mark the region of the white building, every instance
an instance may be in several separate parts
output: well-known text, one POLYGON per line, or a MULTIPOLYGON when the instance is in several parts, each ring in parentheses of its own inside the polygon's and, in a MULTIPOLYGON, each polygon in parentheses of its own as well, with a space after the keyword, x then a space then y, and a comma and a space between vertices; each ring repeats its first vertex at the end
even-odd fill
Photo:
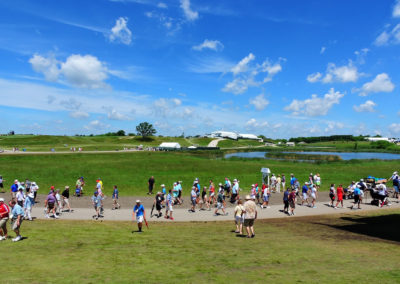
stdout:
POLYGON ((175 142, 164 142, 159 145, 159 148, 170 149, 180 149, 181 147, 179 143, 175 142))
POLYGON ((208 135, 208 137, 213 138, 226 138, 236 140, 238 139, 238 135, 237 134, 233 132, 223 131, 215 131, 208 135))
POLYGON ((256 140, 261 141, 259 142, 263 142, 263 139, 260 138, 253 134, 238 134, 238 138, 241 139, 256 140))
POLYGON ((295 142, 287 142, 286 145, 287 146, 291 147, 295 146, 295 142))
POLYGON ((386 137, 366 137, 365 139, 368 141, 372 142, 383 141, 392 142, 391 139, 390 139, 386 137))

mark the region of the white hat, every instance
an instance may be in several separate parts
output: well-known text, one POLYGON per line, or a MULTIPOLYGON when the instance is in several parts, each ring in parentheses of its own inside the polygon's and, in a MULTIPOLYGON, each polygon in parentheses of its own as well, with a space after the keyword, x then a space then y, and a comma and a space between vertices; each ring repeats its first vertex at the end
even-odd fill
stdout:
POLYGON ((161 187, 165 187, 165 185, 163 184, 161 184, 161 187))
POLYGON ((255 187, 255 185, 253 184, 250 186, 255 187))
POLYGON ((232 180, 235 182, 237 182, 237 179, 232 180))
POLYGON ((399 173, 396 171, 392 174, 395 175, 399 173))
POLYGON ((172 184, 177 185, 177 183, 175 182, 172 184))
POLYGON ((0 202, 4 202, 4 198, 0 198, 0 202))
POLYGON ((246 195, 245 200, 250 200, 251 199, 250 195, 246 195))
POLYGON ((136 199, 136 203, 139 203, 142 202, 138 199, 137 201, 136 199))
POLYGON ((222 186, 222 183, 219 183, 219 186, 222 186))
POLYGON ((18 182, 18 180, 16 178, 14 181, 14 184, 17 184, 18 182))

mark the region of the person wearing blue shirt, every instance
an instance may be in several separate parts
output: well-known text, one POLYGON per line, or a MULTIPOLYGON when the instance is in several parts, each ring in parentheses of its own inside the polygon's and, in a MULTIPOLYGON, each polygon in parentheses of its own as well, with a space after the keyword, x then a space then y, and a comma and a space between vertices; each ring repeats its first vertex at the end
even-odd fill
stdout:
POLYGON ((289 188, 286 188, 286 189, 283 195, 284 208, 283 212, 288 214, 289 212, 289 197, 290 191, 289 193, 289 188))
POLYGON ((20 227, 22 223, 24 215, 24 212, 21 206, 16 203, 15 199, 13 199, 9 204, 12 209, 11 214, 12 212, 12 216, 11 225, 12 229, 16 234, 16 238, 12 239, 12 241, 16 242, 21 240, 22 238, 22 236, 20 234, 20 227))
POLYGON ((101 197, 98 193, 99 192, 95 191, 93 196, 91 197, 92 201, 92 203, 96 212, 96 214, 92 217, 95 218, 97 221, 100 216, 101 218, 100 214, 101 202, 102 198, 101 197))
POLYGON ((361 209, 360 204, 360 196, 361 194, 360 185, 357 185, 354 189, 354 193, 353 191, 354 197, 354 202, 351 208, 352 209, 354 208, 356 204, 358 205, 358 209, 361 209))
POLYGON ((307 202, 308 207, 310 205, 308 199, 308 193, 309 189, 308 187, 309 183, 307 182, 303 185, 302 190, 302 201, 301 205, 303 205, 306 200, 307 202))
POLYGON ((138 232, 142 232, 142 228, 143 220, 145 220, 145 210, 143 205, 142 205, 140 200, 136 200, 136 204, 133 209, 132 221, 133 220, 134 221, 136 215, 136 221, 138 225, 138 232))
POLYGON ((19 185, 19 184, 18 180, 15 180, 13 185, 12 185, 10 190, 11 196, 11 198, 15 198, 18 191, 19 185))
POLYGON ((119 209, 120 209, 120 204, 118 203, 119 193, 118 189, 116 185, 114 185, 113 193, 112 196, 113 202, 113 206, 112 210, 119 209))
POLYGON ((174 220, 173 215, 172 217, 173 211, 173 205, 172 190, 169 190, 169 192, 166 199, 166 213, 164 217, 164 218, 172 220, 174 220), (168 215, 168 212, 170 212, 170 215, 168 215))
POLYGON ((235 180, 234 178, 233 182, 232 193, 230 202, 233 203, 235 203, 239 192, 239 184, 236 178, 235 180))
POLYGON ((291 174, 290 183, 293 189, 294 185, 296 179, 293 174, 291 174))

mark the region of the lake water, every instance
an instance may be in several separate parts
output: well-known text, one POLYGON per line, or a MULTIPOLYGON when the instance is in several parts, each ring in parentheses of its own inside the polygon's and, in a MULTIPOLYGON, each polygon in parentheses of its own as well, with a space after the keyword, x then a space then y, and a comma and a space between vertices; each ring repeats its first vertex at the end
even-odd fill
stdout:
MULTIPOLYGON (((284 153, 290 153, 301 154, 308 155, 306 154, 319 155, 332 155, 339 156, 342 160, 361 159, 370 159, 393 160, 400 160, 400 154, 385 153, 363 152, 281 152, 284 153)), ((269 159, 265 157, 266 152, 238 152, 236 153, 225 154, 225 158, 235 157, 248 158, 262 158, 269 159)))

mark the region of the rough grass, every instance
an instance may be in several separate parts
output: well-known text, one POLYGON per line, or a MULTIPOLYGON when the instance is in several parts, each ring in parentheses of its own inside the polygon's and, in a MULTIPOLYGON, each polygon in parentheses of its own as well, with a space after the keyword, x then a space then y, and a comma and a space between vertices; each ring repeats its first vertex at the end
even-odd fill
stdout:
POLYGON ((20 180, 29 179, 37 182, 44 194, 51 185, 61 188, 66 185, 74 186, 76 179, 80 176, 84 176, 87 185, 86 189, 90 190, 95 187, 95 180, 100 176, 103 180, 106 194, 111 194, 113 184, 118 185, 121 195, 144 195, 147 191, 147 179, 154 174, 156 181, 156 191, 162 182, 170 187, 174 181, 181 180, 185 191, 189 190, 195 177, 199 177, 201 186, 208 185, 209 179, 213 179, 216 183, 222 182, 226 176, 240 179, 241 188, 247 190, 254 183, 261 182, 260 168, 269 167, 274 174, 285 174, 288 179, 291 172, 302 182, 307 180, 309 173, 320 173, 322 180, 322 190, 328 190, 331 183, 347 185, 352 181, 371 175, 386 178, 390 176, 394 170, 398 170, 398 161, 379 161, 375 160, 361 161, 346 161, 323 163, 303 163, 299 162, 232 158, 233 159, 220 159, 210 158, 193 153, 173 152, 137 152, 133 153, 113 153, 91 154, 78 153, 72 154, 14 155, 0 155, 0 172, 6 181, 4 186, 8 189, 15 178, 20 180))
POLYGON ((0 243, 2 253, 7 257, 7 261, 2 262, 3 283, 172 283, 296 283, 398 283, 400 276, 400 240, 397 228, 400 218, 400 210, 386 210, 373 213, 307 217, 256 221, 256 237, 252 239, 240 238, 230 231, 234 230, 233 222, 163 223, 150 223, 150 229, 141 234, 131 232, 136 229, 136 225, 128 222, 110 222, 51 220, 39 220, 32 222, 24 222, 22 226, 22 234, 28 238, 16 244, 9 241, 0 243))

